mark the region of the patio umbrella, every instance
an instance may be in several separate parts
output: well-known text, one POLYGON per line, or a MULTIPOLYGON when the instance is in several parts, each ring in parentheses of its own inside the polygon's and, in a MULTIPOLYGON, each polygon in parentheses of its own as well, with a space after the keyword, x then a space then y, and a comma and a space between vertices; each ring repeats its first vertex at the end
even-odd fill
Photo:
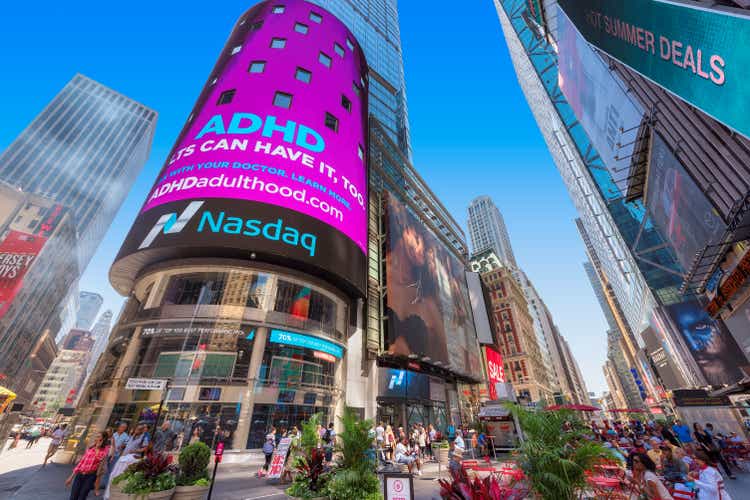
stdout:
POLYGON ((641 409, 611 409, 610 412, 617 413, 646 413, 646 411, 641 409))
POLYGON ((577 404, 566 404, 564 405, 555 405, 547 407, 546 410, 552 411, 564 409, 576 411, 589 412, 601 411, 601 409, 597 407, 587 405, 577 404))

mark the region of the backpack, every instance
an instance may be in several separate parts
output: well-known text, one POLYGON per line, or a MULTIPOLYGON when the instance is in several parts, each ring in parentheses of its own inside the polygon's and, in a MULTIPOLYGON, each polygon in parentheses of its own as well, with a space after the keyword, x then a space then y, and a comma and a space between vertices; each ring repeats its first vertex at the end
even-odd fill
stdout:
POLYGON ((331 439, 331 436, 330 429, 326 429, 326 430, 322 438, 322 440, 326 443, 330 443, 331 439))

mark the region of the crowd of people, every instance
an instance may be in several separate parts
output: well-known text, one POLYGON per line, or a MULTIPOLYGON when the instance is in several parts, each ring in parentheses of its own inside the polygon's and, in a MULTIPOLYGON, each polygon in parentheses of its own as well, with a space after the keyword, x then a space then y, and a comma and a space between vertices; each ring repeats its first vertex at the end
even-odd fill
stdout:
POLYGON ((731 500, 724 487, 723 477, 718 469, 720 464, 728 479, 736 479, 732 467, 739 469, 738 459, 750 455, 750 448, 744 440, 735 433, 719 432, 710 422, 703 426, 697 422, 690 427, 679 420, 670 425, 653 421, 644 422, 636 419, 630 421, 604 422, 598 425, 592 422, 592 438, 602 441, 615 457, 626 464, 628 480, 637 491, 647 499, 672 499, 671 491, 696 491, 698 500, 731 500))

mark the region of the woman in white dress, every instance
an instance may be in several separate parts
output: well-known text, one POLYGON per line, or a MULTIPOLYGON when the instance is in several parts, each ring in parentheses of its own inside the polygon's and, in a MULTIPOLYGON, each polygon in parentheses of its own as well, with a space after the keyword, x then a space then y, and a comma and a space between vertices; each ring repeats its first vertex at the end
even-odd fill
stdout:
POLYGON ((716 468, 714 463, 703 450, 695 452, 695 459, 699 467, 699 472, 695 472, 691 473, 691 477, 693 478, 698 489, 697 500, 732 500, 731 497, 724 487, 723 482, 723 478, 716 468))

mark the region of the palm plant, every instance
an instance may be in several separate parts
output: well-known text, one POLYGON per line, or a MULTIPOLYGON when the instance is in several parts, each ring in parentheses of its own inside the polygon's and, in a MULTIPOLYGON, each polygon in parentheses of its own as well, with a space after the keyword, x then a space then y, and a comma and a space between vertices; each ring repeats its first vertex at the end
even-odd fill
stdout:
POLYGON ((519 420, 525 439, 518 449, 520 458, 519 463, 526 476, 530 488, 538 497, 565 500, 575 499, 586 486, 586 471, 590 469, 604 458, 616 459, 609 449, 600 443, 586 438, 588 430, 581 420, 570 410, 536 412, 527 410, 517 405, 508 404, 508 407, 519 420))
POLYGON ((360 420, 355 410, 347 406, 340 420, 342 424, 342 431, 337 435, 338 443, 337 450, 342 452, 337 464, 339 468, 351 470, 371 470, 373 465, 370 458, 372 447, 373 439, 370 435, 370 431, 373 427, 373 420, 360 420))

